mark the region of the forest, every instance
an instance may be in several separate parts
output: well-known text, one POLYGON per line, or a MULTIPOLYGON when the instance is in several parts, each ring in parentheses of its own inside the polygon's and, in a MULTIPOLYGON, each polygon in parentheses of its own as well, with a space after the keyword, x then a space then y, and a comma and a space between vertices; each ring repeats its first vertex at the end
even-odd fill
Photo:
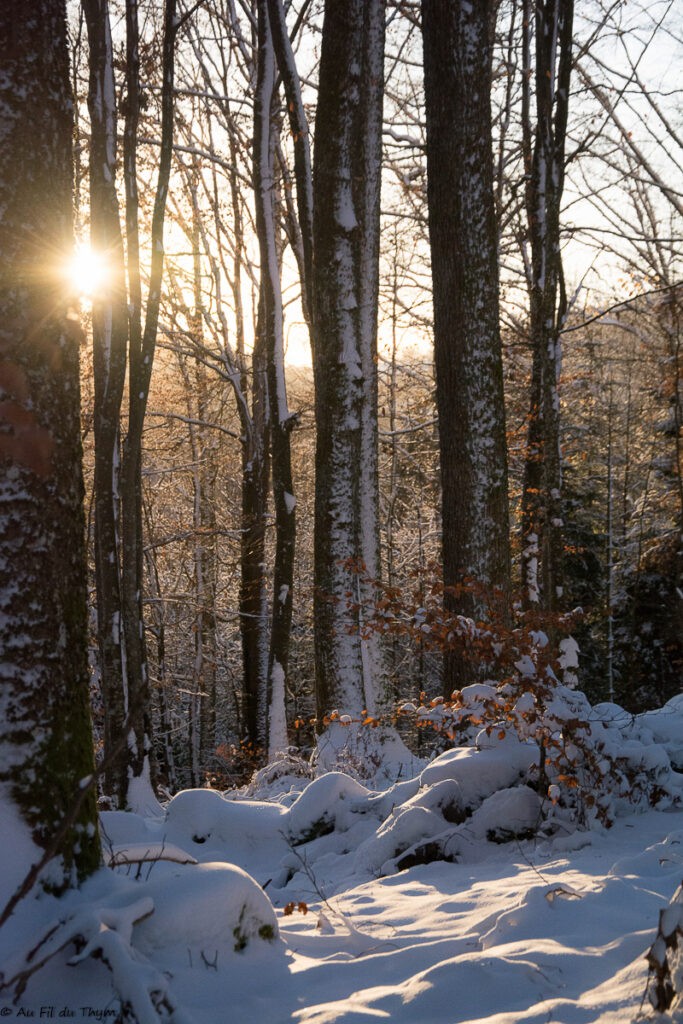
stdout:
MULTIPOLYGON (((100 958, 120 1021, 214 1021, 225 988, 240 983, 232 965, 207 1008, 186 1016, 192 977, 171 990, 161 976, 182 970, 163 944, 193 917, 204 971, 223 913, 236 953, 254 941, 292 941, 311 904, 322 936, 344 936, 341 958, 368 955, 371 932, 350 917, 358 886, 414 870, 446 894, 444 866, 473 864, 508 849, 580 850, 578 835, 623 830, 625 815, 643 814, 643 852, 681 841, 657 831, 663 812, 683 807, 683 232, 682 11, 674 0, 126 0, 3 0, 0 22, 0 817, 12 841, 0 909, 11 957, 0 941, 0 999, 36 984, 46 1005, 64 1001, 64 950, 73 945, 91 1008, 102 1008, 102 981, 82 961, 100 958)), ((660 1012, 675 1004, 683 897, 677 896, 649 954, 649 1001, 660 1012)), ((325 1003, 325 981, 314 999, 271 1020, 341 1021, 356 1012, 344 993, 325 1003)), ((510 930, 502 903, 495 922, 463 932, 484 951, 510 930)), ((560 870, 544 901, 580 898, 560 870)), ((504 1006, 457 1020, 523 1021, 504 1006)), ((453 1024, 441 995, 419 1018, 453 1024)), ((397 1014, 376 996, 355 1019, 397 1014)), ((426 992, 416 960, 404 1004, 426 992)), ((603 1021, 622 1019, 610 989, 603 1021)), ((633 962, 635 950, 607 967, 613 976, 633 962)), ((257 1013, 257 963, 247 1002, 257 1013)), ((673 896, 662 881, 653 907, 673 896)), ((369 991, 372 972, 353 983, 369 991)))
MULTIPOLYGON (((650 11, 595 8, 582 22, 548 7, 545 50, 524 4, 495 4, 476 28, 493 34, 473 65, 458 66, 457 38, 422 67, 417 6, 389 7, 386 33, 350 72, 343 66, 356 42, 346 10, 328 30, 331 90, 347 76, 357 104, 325 89, 321 13, 312 5, 271 24, 278 12, 227 3, 215 10, 199 5, 167 39, 159 10, 145 8, 143 28, 123 30, 123 13, 90 6, 71 12, 71 75, 77 97, 75 186, 78 245, 73 281, 92 342, 84 351, 83 422, 89 518, 90 596, 98 631, 91 641, 102 705, 97 721, 106 755, 120 732, 126 691, 134 694, 138 748, 149 742, 160 777, 172 791, 216 774, 256 767, 288 744, 311 747, 316 715, 384 711, 424 690, 430 699, 478 678, 478 669, 449 650, 443 679, 441 641, 415 643, 415 612, 445 587, 447 612, 480 618, 503 595, 495 616, 539 611, 548 633, 574 635, 580 650, 580 686, 593 700, 614 699, 632 712, 661 705, 681 688, 681 529, 680 234, 678 93, 649 79, 651 65, 672 50, 676 29, 650 11), (387 601, 405 629, 392 629, 378 613, 387 601), (385 79, 370 107, 368 77, 385 79), (551 619, 582 609, 569 628, 551 619), (164 267, 149 262, 163 237, 164 267), (469 82, 479 75, 478 108, 469 82)), ((457 28, 437 3, 435 33, 450 41, 457 28)), ((125 800, 114 766, 106 790, 125 800)))

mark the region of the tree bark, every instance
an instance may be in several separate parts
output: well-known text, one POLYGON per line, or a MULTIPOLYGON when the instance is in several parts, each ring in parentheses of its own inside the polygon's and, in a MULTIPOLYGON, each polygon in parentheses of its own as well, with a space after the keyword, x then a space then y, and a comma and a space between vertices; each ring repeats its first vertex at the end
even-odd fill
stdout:
POLYGON ((267 743, 267 688, 269 648, 267 571, 265 546, 270 475, 267 364, 263 320, 260 302, 252 365, 253 379, 251 401, 251 417, 243 423, 245 433, 242 445, 242 473, 240 619, 244 673, 243 695, 244 699, 244 736, 253 746, 265 751, 267 743))
MULTIPOLYGON (((0 85, 0 305, 0 643, 3 653, 0 690, 3 711, 0 729, 0 798, 14 805, 37 847, 49 851, 58 828, 76 805, 83 781, 95 771, 88 699, 86 568, 80 433, 79 346, 82 333, 69 315, 65 268, 73 252, 72 189, 72 103, 69 85, 65 6, 63 0, 36 0, 28 13, 22 4, 7 2, 0 7, 0 48, 4 56, 0 85)), ((94 789, 82 801, 74 823, 57 843, 49 884, 58 891, 93 872, 100 862, 94 789)))
POLYGON ((123 246, 116 181, 116 111, 112 44, 108 0, 83 0, 90 51, 90 73, 88 102, 91 126, 90 155, 90 215, 92 251, 106 261, 107 273, 100 292, 93 297, 92 316, 94 388, 93 428, 94 432, 94 526, 99 668, 104 712, 104 753, 106 768, 103 781, 104 792, 125 808, 127 789, 127 756, 120 742, 128 705, 128 686, 123 635, 119 539, 119 509, 120 417, 127 363, 128 317, 123 246))
POLYGON ((532 375, 529 422, 522 501, 522 596, 526 607, 540 607, 551 612, 560 607, 562 594, 563 524, 559 386, 561 363, 561 330, 567 307, 560 246, 560 211, 564 180, 565 148, 572 56, 573 0, 538 0, 535 6, 535 91, 536 125, 532 131, 530 112, 532 18, 529 0, 524 0, 523 99, 523 141, 527 186, 525 195, 531 256, 529 288, 532 375))
MULTIPOLYGON (((507 465, 498 288, 497 231, 494 202, 491 121, 492 39, 496 5, 490 0, 469 4, 422 0, 426 115, 429 231, 432 259, 436 393, 440 441, 443 567, 446 606, 451 612, 479 618, 486 616, 489 603, 501 592, 504 612, 510 585, 510 567, 507 465)), ((445 657, 446 690, 463 686, 475 670, 454 650, 445 657)))
POLYGON ((292 477, 290 436, 296 418, 288 410, 285 376, 283 311, 277 233, 277 201, 275 185, 275 150, 278 131, 272 114, 275 97, 275 57, 266 0, 258 0, 258 56, 254 119, 254 185, 257 233, 259 245, 264 328, 267 354, 272 476, 276 536, 268 674, 267 709, 267 748, 269 760, 287 746, 286 705, 286 690, 292 615, 296 526, 296 504, 292 477))
MULTIPOLYGON (((149 770, 153 779, 154 774, 150 685, 146 652, 143 608, 144 574, 142 510, 142 438, 157 337, 164 261, 164 224, 172 156, 174 84, 174 52, 177 27, 176 0, 165 0, 161 100, 161 141, 158 178, 152 217, 150 280, 142 336, 133 328, 129 335, 129 403, 128 428, 123 448, 121 479, 122 525, 122 580, 123 612, 129 692, 130 735, 129 740, 129 773, 132 779, 142 777, 149 770)), ((130 206, 128 232, 137 238, 136 218, 131 217, 130 206)), ((128 157, 130 174, 135 176, 135 157, 131 152, 128 157)))
POLYGON ((318 718, 334 708, 353 713, 376 709, 379 698, 381 664, 377 638, 364 632, 364 609, 374 603, 379 564, 376 352, 384 35, 384 0, 327 0, 324 16, 314 154, 312 315, 316 421, 316 481, 314 542, 316 695, 318 718))

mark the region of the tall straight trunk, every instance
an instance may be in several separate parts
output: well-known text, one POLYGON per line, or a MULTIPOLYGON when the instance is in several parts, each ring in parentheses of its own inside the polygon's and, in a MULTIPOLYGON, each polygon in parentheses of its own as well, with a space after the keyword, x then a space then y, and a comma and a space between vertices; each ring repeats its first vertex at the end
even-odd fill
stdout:
POLYGON ((374 582, 379 574, 376 349, 385 6, 383 0, 327 0, 324 16, 314 156, 312 310, 316 421, 316 479, 314 544, 316 696, 319 717, 333 708, 355 713, 376 708, 379 699, 380 663, 378 640, 364 631, 364 609, 376 599, 374 582))
POLYGON ((119 487, 120 419, 127 360, 128 318, 123 246, 116 181, 116 114, 113 57, 108 0, 83 0, 90 50, 90 75, 88 99, 91 128, 90 153, 90 202, 91 248, 107 263, 107 279, 93 301, 92 314, 94 393, 94 560, 96 585, 99 667, 104 713, 104 753, 106 768, 103 781, 103 790, 121 806, 125 806, 127 787, 127 753, 120 743, 128 706, 128 692, 122 620, 119 542, 119 487))
POLYGON ((522 501, 522 596, 527 607, 539 607, 552 612, 561 605, 563 542, 559 383, 561 364, 561 327, 567 310, 560 245, 560 216, 564 177, 565 149, 572 56, 573 0, 537 0, 533 19, 530 0, 523 0, 523 144, 526 173, 526 207, 531 256, 529 288, 530 302, 530 337, 532 353, 532 376, 528 435, 522 501), (535 130, 531 123, 531 26, 535 25, 535 130))
POLYGON ((614 415, 613 383, 610 378, 609 385, 608 420, 607 425, 607 462, 606 466, 607 488, 606 532, 606 600, 607 622, 607 654, 606 661, 608 700, 613 703, 615 697, 614 685, 614 547, 613 497, 614 483, 613 427, 614 415))
POLYGON ((243 694, 244 702, 244 733, 246 740, 261 750, 267 749, 267 689, 269 646, 267 569, 265 548, 270 474, 267 360, 261 300, 259 306, 256 335, 252 361, 251 418, 243 417, 241 539, 239 608, 244 672, 243 694))
MULTIPOLYGON (((211 439, 211 406, 206 367, 200 359, 189 361, 179 355, 180 368, 184 383, 192 461, 194 549, 193 553, 195 614, 193 627, 194 655, 190 723, 192 784, 201 786, 215 750, 216 698, 216 516, 215 509, 217 469, 211 439)), ((198 353, 203 345, 203 302, 201 278, 200 221, 197 192, 197 170, 192 173, 189 185, 192 209, 191 234, 193 265, 193 309, 187 311, 190 337, 198 353)))
POLYGON ((197 604, 196 619, 195 658, 196 679, 199 696, 199 761, 203 773, 209 767, 216 749, 217 650, 216 607, 217 579, 216 515, 216 464, 209 432, 208 420, 211 413, 205 366, 198 363, 195 372, 195 384, 197 399, 197 471, 193 484, 195 492, 195 584, 197 604))
POLYGON ((150 545, 145 552, 147 567, 147 577, 150 582, 150 591, 154 606, 151 631, 156 641, 156 657, 158 685, 157 690, 159 714, 159 729, 162 752, 158 760, 158 768, 165 784, 172 793, 179 789, 173 744, 174 734, 172 718, 167 699, 167 691, 172 684, 167 674, 166 665, 166 647, 165 624, 166 614, 161 589, 155 549, 150 545))
POLYGON ((269 759, 287 746, 285 700, 291 629, 296 526, 294 489, 292 478, 290 436, 295 419, 288 410, 285 376, 284 355, 283 313, 277 233, 277 201, 275 185, 275 151, 278 132, 272 113, 275 99, 275 58, 266 0, 258 0, 258 56, 254 119, 254 185, 257 233, 259 245, 263 302, 263 324, 267 353, 272 475, 276 535, 267 695, 267 747, 269 759))
MULTIPOLYGON (((426 116, 429 230, 432 260, 436 396, 439 425, 442 496, 443 570, 447 607, 453 612, 481 618, 486 614, 488 601, 499 591, 505 607, 510 584, 510 564, 506 442, 498 290, 497 231, 494 200, 491 119, 492 40, 496 4, 491 0, 470 4, 422 0, 426 116)), ((446 689, 466 684, 473 670, 456 652, 448 652, 445 661, 446 689)))
MULTIPOLYGON (((140 336, 135 306, 131 311, 131 328, 129 336, 129 405, 128 428, 123 448, 121 479, 122 525, 122 578, 123 614, 129 687, 130 728, 129 745, 129 772, 132 779, 142 777, 150 769, 153 776, 151 702, 145 642, 143 607, 144 575, 142 511, 142 438, 158 328, 164 256, 163 233, 172 155, 174 67, 174 50, 177 27, 176 0, 166 0, 164 12, 161 107, 161 141, 158 178, 152 217, 150 277, 144 328, 140 336)), ((128 186, 128 233, 137 241, 136 195, 132 180, 128 186)), ((132 151, 127 154, 127 174, 135 178, 134 143, 131 139, 132 151)), ((130 21, 129 31, 136 37, 136 4, 129 7, 130 21)), ((129 94, 132 102, 136 87, 129 80, 129 94)), ((136 280, 130 292, 137 292, 136 280)), ((131 53, 133 59, 137 49, 136 44, 131 53)))
MULTIPOLYGON (((238 171, 237 145, 234 132, 230 132, 230 191, 234 238, 232 272, 228 273, 235 319, 235 350, 229 343, 230 330, 226 318, 221 316, 224 343, 223 358, 227 377, 234 393, 241 430, 241 533, 239 611, 239 624, 242 652, 241 737, 257 749, 264 750, 267 744, 266 723, 269 634, 268 594, 265 546, 270 476, 267 365, 262 308, 259 304, 250 374, 247 367, 242 289, 245 252, 243 221, 243 200, 238 171)), ((223 276, 219 263, 212 253, 208 238, 203 236, 204 250, 211 267, 217 303, 221 308, 221 284, 223 276)), ((214 213, 217 238, 221 230, 219 210, 215 208, 214 213)))
MULTIPOLYGON (((215 499, 216 467, 210 437, 208 389, 205 366, 198 361, 194 365, 179 355, 180 368, 184 383, 190 445, 192 456, 193 527, 194 534, 193 549, 194 617, 192 632, 194 650, 189 719, 191 782, 193 786, 201 786, 215 750, 216 700, 216 532, 215 499)), ((191 332, 195 340, 201 339, 201 318, 194 314, 191 325, 191 332)))
POLYGON ((237 147, 233 132, 230 137, 231 166, 230 185, 235 239, 232 284, 236 325, 236 355, 240 371, 239 390, 245 401, 238 401, 242 428, 242 489, 241 512, 240 593, 239 601, 243 675, 244 736, 253 743, 265 747, 265 723, 260 729, 258 709, 263 702, 258 697, 267 691, 269 643, 265 562, 265 534, 270 474, 266 376, 263 339, 258 328, 252 358, 251 412, 249 416, 246 400, 248 389, 245 355, 245 332, 242 296, 242 273, 244 254, 244 238, 240 186, 237 173, 237 147))
POLYGON ((0 646, 3 655, 0 673, 0 799, 3 819, 22 821, 27 850, 32 840, 38 849, 36 862, 52 853, 48 884, 57 891, 85 878, 99 866, 100 854, 94 788, 82 785, 94 773, 87 656, 86 556, 80 430, 79 349, 82 334, 69 314, 64 268, 73 253, 72 180, 72 98, 70 92, 65 3, 61 0, 35 0, 28 15, 23 4, 9 1, 0 5, 0 38, 4 65, 0 81, 0 463, 0 646))
POLYGON ((205 367, 198 364, 196 370, 197 406, 200 423, 198 441, 199 464, 196 485, 196 519, 198 530, 198 540, 196 552, 197 636, 195 643, 198 688, 200 695, 199 726, 199 742, 200 762, 203 773, 210 767, 216 748, 217 654, 216 603, 217 591, 216 500, 216 465, 212 445, 208 437, 209 427, 205 425, 210 414, 210 408, 205 367))

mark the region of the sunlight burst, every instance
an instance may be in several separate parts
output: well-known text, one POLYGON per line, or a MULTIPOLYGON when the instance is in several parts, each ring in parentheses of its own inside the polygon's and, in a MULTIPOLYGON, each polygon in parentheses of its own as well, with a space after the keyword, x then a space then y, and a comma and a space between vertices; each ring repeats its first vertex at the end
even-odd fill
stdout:
POLYGON ((75 292, 83 299, 92 301, 103 289, 108 279, 108 267, 106 258, 104 254, 91 249, 88 245, 76 245, 74 253, 67 270, 69 280, 75 292))

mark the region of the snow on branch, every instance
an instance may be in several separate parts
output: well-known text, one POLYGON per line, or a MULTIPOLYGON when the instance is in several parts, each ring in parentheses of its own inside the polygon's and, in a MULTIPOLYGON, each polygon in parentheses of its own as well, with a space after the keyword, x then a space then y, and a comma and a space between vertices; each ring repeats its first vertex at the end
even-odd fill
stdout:
POLYGON ((17 1001, 21 996, 30 978, 54 957, 72 943, 77 952, 67 963, 73 966, 92 956, 103 961, 111 971, 114 986, 120 998, 124 1013, 138 1024, 158 1024, 163 1020, 178 1024, 190 1024, 189 1018, 177 1008, 169 992, 167 979, 150 964, 131 944, 133 926, 154 912, 154 904, 151 898, 144 897, 122 908, 86 906, 65 920, 51 926, 35 947, 22 957, 23 963, 11 976, 0 985, 0 991, 12 990, 17 1001))

